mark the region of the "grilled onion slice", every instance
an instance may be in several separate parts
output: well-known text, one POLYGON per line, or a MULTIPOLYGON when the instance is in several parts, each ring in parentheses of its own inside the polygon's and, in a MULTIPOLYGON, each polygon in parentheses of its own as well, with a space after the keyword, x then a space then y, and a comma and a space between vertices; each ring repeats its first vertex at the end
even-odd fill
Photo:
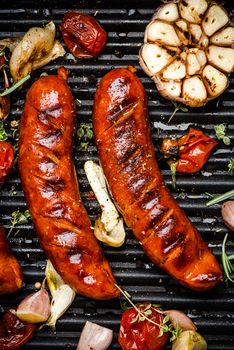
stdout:
POLYGON ((144 43, 140 50, 139 57, 140 64, 144 71, 154 80, 161 95, 168 99, 180 102, 192 107, 199 107, 204 105, 210 100, 215 98, 225 91, 229 84, 228 75, 234 71, 234 27, 230 20, 226 11, 221 5, 205 0, 179 0, 178 3, 172 1, 162 5, 157 9, 151 21, 146 27, 144 39, 144 43))

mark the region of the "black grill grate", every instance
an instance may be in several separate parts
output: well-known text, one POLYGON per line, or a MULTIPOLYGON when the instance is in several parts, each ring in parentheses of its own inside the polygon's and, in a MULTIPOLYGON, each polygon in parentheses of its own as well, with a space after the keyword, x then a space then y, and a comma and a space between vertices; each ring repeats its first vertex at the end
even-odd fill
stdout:
MULTIPOLYGON (((53 74, 60 65, 64 65, 70 69, 69 83, 74 96, 78 101, 77 114, 78 126, 81 122, 91 124, 92 102, 97 83, 104 74, 112 68, 134 65, 138 69, 137 73, 144 85, 149 99, 149 109, 153 138, 156 148, 164 136, 181 136, 190 124, 201 127, 210 135, 214 135, 214 124, 227 123, 227 134, 231 139, 231 146, 227 147, 221 143, 202 171, 195 175, 177 175, 177 191, 174 195, 220 260, 221 244, 226 229, 222 223, 219 206, 207 208, 204 192, 221 193, 234 187, 233 177, 227 172, 227 164, 233 156, 234 120, 234 76, 228 89, 219 99, 211 102, 204 108, 190 109, 188 113, 177 112, 169 128, 166 123, 173 110, 171 103, 161 98, 155 90, 154 85, 141 70, 138 63, 137 54, 143 40, 143 32, 155 9, 161 2, 146 0, 142 3, 135 1, 96 1, 22 1, 0 0, 0 38, 21 35, 32 26, 40 26, 52 19, 56 24, 60 36, 58 27, 65 12, 69 9, 75 8, 96 16, 108 33, 108 43, 102 55, 95 61, 75 61, 69 53, 65 59, 59 59, 33 74, 33 79, 38 78, 42 71, 53 74)), ((221 285, 209 293, 197 294, 180 286, 149 261, 129 230, 127 230, 127 242, 123 247, 116 249, 107 247, 103 248, 119 283, 132 294, 135 302, 148 300, 155 303, 160 303, 167 308, 177 308, 189 313, 206 339, 210 350, 234 350, 234 288, 221 285)), ((95 301, 77 296, 71 308, 58 322, 56 334, 44 328, 23 348, 36 350, 59 349, 75 349, 84 321, 89 320, 114 329, 115 335, 111 349, 118 349, 117 337, 121 312, 119 301, 95 301)), ((10 238, 11 247, 22 264, 24 275, 24 288, 13 295, 1 297, 0 302, 2 309, 16 306, 22 298, 34 290, 34 283, 43 279, 45 266, 45 256, 39 246, 37 237, 31 224, 24 225, 16 237, 10 238)), ((1 220, 8 231, 11 215, 14 210, 26 208, 18 173, 16 170, 9 178, 0 193, 1 220)), ((90 190, 82 167, 86 159, 97 160, 97 151, 92 141, 88 151, 75 149, 75 160, 82 197, 92 221, 100 211, 96 202, 89 200, 88 194, 90 190)), ((25 97, 26 87, 21 92, 12 95, 12 110, 9 121, 20 118, 25 97)), ((170 172, 164 161, 158 160, 167 184, 171 188, 170 172)), ((227 244, 228 253, 234 253, 234 241, 227 244)), ((231 15, 231 1, 226 4, 231 15)))

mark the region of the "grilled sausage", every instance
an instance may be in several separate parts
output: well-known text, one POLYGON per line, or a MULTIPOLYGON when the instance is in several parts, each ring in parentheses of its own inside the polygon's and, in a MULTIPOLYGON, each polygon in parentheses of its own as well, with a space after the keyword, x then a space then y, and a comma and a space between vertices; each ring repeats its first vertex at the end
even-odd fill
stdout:
POLYGON ((5 235, 3 227, 0 224, 0 294, 12 293, 13 292, 22 287, 22 272, 20 266, 18 262, 11 252, 6 238, 5 235))
POLYGON ((147 109, 147 101, 143 86, 136 76, 126 69, 115 69, 107 74, 101 81, 96 92, 93 115, 93 121, 94 133, 101 163, 113 197, 126 223, 132 230, 141 243, 146 253, 153 262, 161 267, 182 284, 195 290, 201 291, 209 289, 222 280, 222 273, 219 265, 196 229, 170 194, 165 185, 156 161, 150 131, 147 109))
POLYGON ((66 72, 65 68, 60 68, 58 76, 52 75, 41 78, 32 85, 27 95, 20 126, 19 153, 19 167, 23 188, 32 217, 34 225, 39 237, 41 245, 54 267, 64 280, 68 284, 77 292, 85 296, 96 299, 109 299, 119 295, 111 269, 91 230, 91 224, 80 197, 74 165, 72 159, 72 150, 75 125, 75 106, 71 92, 66 82, 66 72))

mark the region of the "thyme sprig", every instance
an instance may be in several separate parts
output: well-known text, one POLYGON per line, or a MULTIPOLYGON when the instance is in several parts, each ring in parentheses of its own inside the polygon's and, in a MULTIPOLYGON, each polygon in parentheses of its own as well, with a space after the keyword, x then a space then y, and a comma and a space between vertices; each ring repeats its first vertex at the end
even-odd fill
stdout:
POLYGON ((169 118, 167 124, 169 124, 176 113, 180 110, 184 112, 188 112, 188 108, 184 107, 181 103, 178 104, 177 102, 171 101, 174 106, 174 110, 170 117, 169 118))
POLYGON ((234 271, 234 267, 232 263, 231 264, 231 260, 234 260, 234 254, 230 255, 227 255, 226 252, 226 244, 228 236, 228 234, 226 234, 223 241, 222 248, 222 263, 225 277, 225 281, 228 285, 228 282, 234 283, 234 281, 231 275, 234 271))
POLYGON ((228 164, 228 171, 232 176, 234 172, 234 159, 230 159, 229 163, 228 164))
MULTIPOLYGON (((8 232, 7 236, 8 238, 11 234, 13 230, 17 225, 21 225, 27 223, 31 217, 29 210, 25 210, 22 214, 19 210, 12 212, 10 221, 11 223, 10 230, 8 232)), ((19 230, 14 234, 16 235, 19 231, 19 230)))
POLYGON ((93 134, 92 127, 88 125, 84 124, 81 124, 78 130, 77 129, 77 134, 78 138, 82 141, 80 144, 80 149, 84 149, 87 150, 89 146, 89 141, 93 138, 93 134))
MULTIPOLYGON (((178 338, 182 331, 179 327, 178 324, 175 330, 173 326, 170 322, 170 319, 168 315, 167 315, 163 318, 163 322, 160 324, 154 321, 148 317, 152 314, 152 309, 156 309, 157 312, 161 313, 159 308, 158 310, 158 305, 150 304, 149 304, 144 308, 146 309, 141 310, 132 302, 131 297, 129 293, 123 290, 116 284, 115 285, 131 306, 137 311, 137 315, 132 319, 131 323, 140 322, 147 320, 149 322, 155 325, 160 329, 158 337, 160 337, 165 333, 166 333, 170 332, 172 336, 171 335, 170 341, 173 341, 178 338)), ((126 303, 125 306, 126 308, 126 303)))
POLYGON ((7 95, 11 93, 17 89, 22 85, 28 80, 31 78, 30 74, 28 74, 28 75, 24 77, 15 83, 10 87, 6 89, 1 93, 0 92, 0 97, 6 96, 7 95))
POLYGON ((4 141, 7 140, 8 136, 6 130, 5 130, 3 121, 0 121, 0 141, 4 141))

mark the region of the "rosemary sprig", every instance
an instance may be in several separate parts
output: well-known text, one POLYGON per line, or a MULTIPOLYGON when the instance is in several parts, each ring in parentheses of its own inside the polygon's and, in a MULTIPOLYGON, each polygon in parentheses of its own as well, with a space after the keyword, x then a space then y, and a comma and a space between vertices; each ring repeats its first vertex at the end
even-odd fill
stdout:
MULTIPOLYGON (((27 223, 31 217, 29 210, 25 210, 24 213, 22 213, 19 210, 15 211, 11 214, 11 221, 10 219, 11 224, 10 229, 7 235, 8 238, 10 236, 12 232, 15 227, 15 226, 20 225, 27 223)), ((17 230, 17 233, 15 235, 19 232, 17 230)))
POLYGON ((219 196, 217 196, 212 199, 206 203, 206 206, 211 206, 218 203, 226 200, 230 198, 234 197, 234 189, 232 190, 231 190, 219 196))
POLYGON ((178 111, 180 110, 184 112, 188 112, 188 108, 184 107, 183 105, 179 103, 179 105, 177 102, 171 101, 174 106, 174 110, 173 112, 169 118, 167 124, 169 124, 174 116, 177 112, 178 111))
POLYGON ((228 256, 226 253, 226 243, 228 236, 228 234, 226 234, 223 241, 222 248, 222 263, 224 271, 225 277, 225 282, 227 283, 229 282, 234 283, 234 281, 231 276, 232 272, 234 272, 234 267, 231 262, 231 260, 234 260, 234 254, 228 256))
POLYGON ((6 96, 7 95, 11 93, 21 86, 22 85, 28 80, 31 78, 30 74, 28 74, 28 75, 21 79, 15 83, 10 87, 5 90, 1 93, 0 92, 0 97, 6 96))
MULTIPOLYGON (((173 326, 170 322, 170 324, 167 323, 171 320, 167 314, 163 319, 163 323, 159 324, 148 317, 148 316, 152 314, 152 309, 156 309, 157 305, 156 306, 151 304, 147 305, 144 310, 141 310, 132 302, 131 297, 128 292, 127 292, 123 290, 116 284, 115 285, 117 288, 126 299, 131 306, 137 311, 137 313, 136 317, 132 319, 131 323, 137 322, 141 322, 146 320, 151 323, 157 326, 160 330, 158 337, 160 337, 165 333, 170 332, 172 336, 171 335, 170 341, 173 341, 178 338, 182 331, 179 327, 178 324, 176 328, 175 330, 173 326)), ((157 309, 157 313, 161 311, 157 309)))

